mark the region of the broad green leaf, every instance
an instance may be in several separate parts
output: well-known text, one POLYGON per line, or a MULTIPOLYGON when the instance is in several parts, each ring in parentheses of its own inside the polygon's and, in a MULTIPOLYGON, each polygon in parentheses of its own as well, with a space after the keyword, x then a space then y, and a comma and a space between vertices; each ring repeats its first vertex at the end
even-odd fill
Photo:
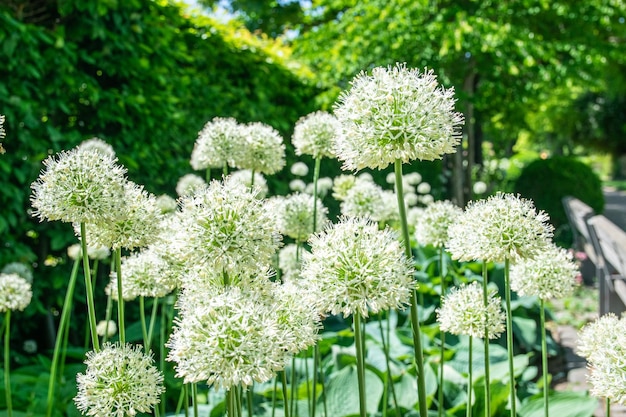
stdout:
MULTIPOLYGON (((550 393, 548 399, 549 413, 553 416, 582 417, 592 417, 598 406, 598 399, 583 393, 566 391, 564 392, 554 392, 550 393)), ((520 417, 544 417, 544 401, 542 396, 532 398, 526 402, 519 408, 518 413, 520 417)))

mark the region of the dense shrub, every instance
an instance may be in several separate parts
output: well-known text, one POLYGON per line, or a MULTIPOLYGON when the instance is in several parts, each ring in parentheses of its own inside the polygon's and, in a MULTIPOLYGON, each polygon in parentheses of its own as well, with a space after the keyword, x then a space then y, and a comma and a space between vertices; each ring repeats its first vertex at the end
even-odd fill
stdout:
POLYGON ((586 164, 572 157, 555 157, 548 159, 538 159, 532 162, 524 168, 514 185, 514 191, 525 197, 533 200, 538 208, 546 211, 551 216, 551 221, 557 230, 557 237, 562 226, 567 226, 567 217, 562 204, 562 198, 566 196, 573 196, 583 201, 593 208, 597 213, 601 213, 604 207, 604 198, 601 187, 601 181, 596 173, 586 164))

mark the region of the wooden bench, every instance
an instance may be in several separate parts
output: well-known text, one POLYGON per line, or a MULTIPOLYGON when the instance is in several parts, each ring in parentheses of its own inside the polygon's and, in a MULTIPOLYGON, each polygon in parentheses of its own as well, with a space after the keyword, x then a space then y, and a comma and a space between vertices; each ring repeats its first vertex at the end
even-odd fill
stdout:
POLYGON ((600 262, 593 244, 587 221, 596 214, 590 206, 578 199, 570 196, 563 198, 562 202, 572 231, 574 242, 574 247, 577 251, 581 251, 585 252, 589 259, 595 266, 595 276, 590 279, 585 278, 585 283, 589 285, 594 283, 594 278, 599 280, 602 274, 600 262))
POLYGON ((588 228, 592 244, 593 244, 601 274, 599 278, 600 316, 610 312, 620 315, 626 311, 626 232, 602 215, 597 215, 587 219, 588 228))

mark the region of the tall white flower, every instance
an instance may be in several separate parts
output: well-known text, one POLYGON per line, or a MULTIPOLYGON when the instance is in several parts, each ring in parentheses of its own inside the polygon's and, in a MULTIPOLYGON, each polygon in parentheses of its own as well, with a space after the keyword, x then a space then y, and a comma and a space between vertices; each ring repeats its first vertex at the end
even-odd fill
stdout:
POLYGON ((31 284, 26 279, 15 273, 0 273, 0 312, 12 311, 17 310, 22 311, 30 304, 32 297, 32 293, 31 284))
POLYGON ((453 258, 465 261, 482 260, 486 261, 501 262, 508 259, 514 263, 522 259, 535 257, 543 251, 548 244, 553 234, 553 226, 548 223, 549 217, 544 211, 537 211, 532 201, 510 194, 499 193, 484 200, 474 201, 469 203, 466 209, 449 228, 448 250, 453 258))
POLYGON ((77 150, 82 150, 80 151, 88 150, 92 150, 109 156, 115 159, 116 155, 114 148, 108 143, 101 139, 97 137, 93 137, 82 142, 77 146, 77 150))
POLYGON ((511 289, 521 295, 535 296, 541 299, 546 300, 565 297, 573 292, 577 277, 581 271, 573 260, 570 252, 551 243, 541 252, 531 259, 524 259, 511 266, 510 274, 511 284, 511 289))
POLYGON ((321 231, 326 223, 328 210, 322 203, 320 199, 307 194, 296 193, 276 200, 276 213, 278 217, 278 226, 281 233, 300 242, 306 241, 312 233, 321 231), (316 205, 316 221, 313 225, 313 213, 314 205, 316 205))
POLYGON ((318 293, 319 312, 323 314, 328 313, 349 315, 357 312, 364 317, 368 316, 370 311, 374 313, 387 309, 401 307, 408 303, 415 284, 413 277, 414 271, 412 261, 406 258, 402 247, 396 235, 389 229, 379 230, 377 224, 362 218, 342 218, 340 222, 330 226, 323 232, 310 238, 311 253, 304 254, 301 274, 304 282, 311 286, 311 291, 318 293))
POLYGON ((277 130, 266 124, 260 122, 256 122, 245 125, 242 129, 242 134, 245 138, 245 143, 242 152, 234 162, 235 166, 240 169, 249 169, 266 175, 270 175, 278 172, 285 166, 285 147, 283 139, 277 130))
POLYGON ((299 161, 297 161, 291 166, 290 171, 293 175, 301 177, 305 176, 308 174, 309 170, 308 166, 303 162, 299 161))
POLYGON ((85 373, 77 375, 78 392, 74 400, 79 411, 89 416, 100 417, 108 416, 121 417, 135 416, 139 413, 149 413, 160 401, 160 395, 164 392, 163 381, 163 376, 153 364, 153 357, 145 354, 141 346, 124 345, 105 343, 99 352, 88 352, 85 362, 87 366, 85 373))
POLYGON ((193 195, 200 190, 206 187, 207 185, 204 179, 198 175, 192 174, 186 174, 179 179, 175 188, 177 195, 181 197, 189 196, 193 195))
POLYGON ((230 175, 232 181, 237 181, 241 183, 249 189, 253 188, 257 189, 255 191, 257 198, 262 199, 266 197, 269 191, 267 181, 263 175, 258 172, 254 172, 254 176, 252 171, 248 169, 234 171, 230 175), (254 178, 254 182, 252 180, 254 178))
POLYGON ((452 333, 484 338, 486 329, 489 339, 496 339, 504 330, 505 313, 502 309, 500 297, 493 293, 489 293, 487 306, 485 307, 482 288, 476 281, 453 288, 442 300, 441 307, 437 309, 437 317, 441 331, 452 333))
POLYGON ((244 144, 244 138, 242 134, 242 126, 233 118, 214 117, 211 121, 207 122, 203 128, 198 134, 191 156, 190 164, 194 170, 204 170, 210 168, 222 168, 226 166, 234 166, 235 155, 241 152, 244 144))
POLYGON ((334 157, 333 149, 336 140, 341 131, 341 125, 335 116, 323 111, 316 111, 299 119, 295 126, 292 141, 297 155, 310 155, 314 158, 329 157, 334 157))
POLYGON ((66 151, 50 157, 44 161, 45 168, 37 179, 31 186, 33 193, 31 197, 31 202, 34 209, 34 215, 42 219, 81 223, 96 223, 104 221, 116 221, 124 216, 125 170, 115 159, 96 151, 82 151, 75 149, 70 151, 66 151))
POLYGON ((463 123, 463 116, 454 110, 454 90, 441 88, 432 70, 421 72, 416 69, 410 69, 404 64, 397 63, 394 67, 375 67, 369 75, 363 71, 352 80, 350 90, 341 94, 335 106, 335 113, 342 126, 342 133, 336 143, 336 155, 344 162, 343 169, 358 170, 368 167, 382 169, 398 160, 406 163, 412 160, 430 160, 441 159, 444 154, 453 153, 461 137, 460 127, 463 123))
POLYGON ((34 278, 32 268, 27 264, 20 262, 12 262, 5 265, 0 272, 3 274, 16 274, 24 279, 28 282, 32 284, 34 278))
POLYGON ((445 200, 431 203, 424 208, 415 219, 415 235, 418 243, 422 245, 432 245, 436 247, 445 247, 448 241, 448 229, 463 212, 461 208, 449 201, 445 200))

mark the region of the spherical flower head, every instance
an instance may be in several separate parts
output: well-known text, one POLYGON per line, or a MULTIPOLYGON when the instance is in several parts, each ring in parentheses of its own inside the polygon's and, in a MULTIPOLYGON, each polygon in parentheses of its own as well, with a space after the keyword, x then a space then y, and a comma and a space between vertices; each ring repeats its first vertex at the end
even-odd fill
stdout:
POLYGON ((309 171, 309 170, 308 166, 303 162, 299 161, 293 164, 290 169, 291 173, 296 176, 303 177, 307 175, 309 171))
POLYGON ((114 221, 123 216, 123 212, 125 189, 125 169, 116 163, 116 159, 95 151, 82 151, 75 149, 48 158, 44 161, 45 169, 31 186, 33 193, 31 197, 31 202, 34 209, 34 215, 42 219, 81 223, 96 223, 104 221, 114 221))
POLYGON ((93 137, 84 141, 77 146, 77 150, 81 150, 83 151, 87 150, 91 150, 99 152, 112 158, 116 158, 116 154, 114 148, 109 144, 103 140, 97 137, 93 137))
MULTIPOLYGON (((158 252, 149 248, 138 252, 134 253, 126 257, 122 258, 121 266, 122 280, 122 296, 125 300, 129 301, 141 296, 146 297, 164 297, 173 291, 177 286, 178 282, 178 278, 166 260, 159 256, 158 252)), ((106 290, 111 295, 114 300, 118 299, 117 287, 117 272, 113 271, 110 276, 111 281, 106 290)))
POLYGON ((383 221, 382 215, 383 211, 381 210, 384 205, 383 196, 383 189, 372 181, 364 180, 357 178, 353 186, 349 188, 340 204, 341 214, 352 217, 367 217, 375 221, 383 221))
POLYGON ((233 181, 238 181, 249 189, 253 189, 258 199, 262 199, 266 197, 269 191, 267 181, 263 175, 258 172, 254 172, 254 179, 252 182, 253 176, 253 171, 247 169, 234 171, 230 176, 233 181))
POLYGON ((449 228, 448 249, 453 259, 464 261, 482 260, 489 262, 502 262, 507 259, 514 263, 522 259, 531 259, 543 251, 553 235, 553 226, 548 223, 549 217, 544 211, 537 211, 532 201, 512 194, 499 193, 484 200, 470 202, 465 210, 449 228))
POLYGON ((110 337, 114 336, 117 332, 117 326, 115 322, 111 320, 102 320, 97 323, 96 330, 97 334, 101 337, 110 337))
POLYGON ((594 363, 602 361, 606 354, 607 349, 612 349, 617 344, 620 331, 623 333, 626 326, 626 322, 619 319, 614 313, 609 313, 600 317, 593 322, 587 324, 579 331, 578 336, 577 352, 582 356, 586 358, 589 362, 594 363))
POLYGON ((535 296, 543 300, 548 300, 554 298, 563 298, 573 292, 577 277, 581 272, 568 251, 553 244, 548 244, 544 250, 531 259, 523 259, 511 266, 510 273, 511 289, 521 295, 535 296))
POLYGON ((241 155, 238 155, 235 161, 235 166, 240 169, 249 169, 266 175, 270 175, 278 172, 285 166, 285 147, 283 139, 277 130, 270 126, 259 122, 249 124, 244 127, 242 133, 245 138, 245 143, 241 155))
POLYGON ((282 273, 281 278, 284 283, 295 279, 300 279, 300 274, 302 262, 302 254, 304 250, 302 247, 300 250, 296 244, 288 244, 281 248, 278 253, 278 265, 282 273))
POLYGON ((175 188, 177 195, 181 197, 189 196, 193 196, 197 192, 202 189, 206 188, 207 184, 203 178, 194 174, 186 174, 179 179, 175 188))
POLYGON ((178 209, 178 205, 175 199, 166 194, 162 194, 157 197, 155 202, 162 214, 167 214, 174 213, 178 209))
POLYGON ((475 182, 472 188, 474 194, 480 195, 485 193, 487 191, 487 187, 488 188, 486 183, 482 181, 478 181, 476 182, 475 182))
POLYGON ((277 200, 276 209, 278 216, 278 223, 279 231, 284 235, 294 239, 299 242, 306 241, 311 234, 322 230, 324 226, 328 221, 327 216, 328 210, 322 203, 320 199, 307 194, 296 193, 277 200), (313 224, 313 212, 315 206, 316 214, 315 224, 313 224))
POLYGON ((251 291, 244 291, 238 287, 228 287, 214 294, 204 293, 199 298, 197 293, 187 300, 186 294, 190 294, 194 291, 183 293, 178 303, 182 313, 175 319, 175 326, 167 345, 170 349, 168 360, 175 362, 176 377, 182 377, 185 383, 205 381, 218 389, 223 388, 227 390, 237 386, 250 386, 254 382, 264 382, 272 378, 276 372, 283 369, 288 357, 282 329, 272 306, 260 295, 251 291))
POLYGON ((450 201, 437 201, 430 204, 420 211, 415 220, 415 236, 418 243, 422 245, 431 245, 437 247, 445 247, 448 241, 448 229, 464 211, 460 208, 450 201))
MULTIPOLYGON (((95 260, 100 260, 107 259, 110 255, 110 249, 105 246, 95 246, 89 245, 87 248, 88 258, 95 260)), ((67 249, 67 253, 69 258, 75 261, 82 259, 82 248, 80 243, 70 245, 67 249)))
MULTIPOLYGON (((331 178, 327 177, 322 177, 318 179, 317 186, 317 194, 319 198, 324 198, 333 187, 333 181, 331 178)), ((311 191, 310 194, 313 194, 313 191, 311 191)))
POLYGON ((365 317, 372 313, 404 306, 409 300, 415 284, 413 262, 404 256, 404 251, 396 235, 389 229, 379 230, 377 224, 365 218, 344 218, 336 224, 330 226, 323 232, 310 238, 311 253, 304 254, 301 274, 304 282, 311 286, 311 291, 318 294, 318 308, 321 314, 327 313, 348 315, 358 313, 365 317))
POLYGON ((425 182, 421 182, 423 183, 418 184, 416 188, 417 193, 422 194, 429 194, 431 191, 431 185, 425 182))
POLYGON ((180 225, 175 237, 170 238, 172 245, 171 249, 184 263, 229 272, 251 269, 258 270, 258 264, 269 265, 280 243, 280 237, 275 216, 267 203, 257 198, 255 192, 236 181, 228 178, 223 182, 213 181, 209 186, 192 197, 186 197, 181 200, 181 212, 176 215, 180 225))
POLYGON ((162 374, 153 364, 153 357, 144 353, 141 346, 124 345, 105 343, 99 352, 88 352, 85 362, 87 366, 85 373, 77 375, 77 383, 78 391, 74 400, 79 411, 88 416, 101 417, 108 416, 123 417, 134 416, 138 413, 150 413, 153 407, 160 403, 160 396, 164 391, 162 374))
POLYGON ((0 312, 4 313, 9 310, 13 311, 17 310, 22 311, 30 304, 32 297, 32 293, 31 284, 25 279, 19 275, 14 273, 7 274, 5 273, 0 273, 0 312))
POLYGON ((213 168, 222 168, 226 166, 234 166, 234 155, 240 152, 245 140, 242 134, 242 126, 233 118, 214 117, 211 121, 207 122, 203 128, 198 134, 191 156, 190 164, 194 170, 203 170, 213 168))
POLYGON ((408 69, 405 64, 397 64, 392 67, 378 67, 373 69, 371 75, 362 72, 352 80, 350 90, 341 94, 335 106, 335 113, 342 126, 342 133, 337 140, 335 151, 339 159, 344 162, 343 168, 349 170, 359 170, 367 167, 382 169, 398 160, 406 163, 413 160, 435 160, 455 151, 455 146, 460 142, 463 119, 462 115, 454 110, 455 101, 454 90, 440 87, 432 70, 421 72, 416 69, 408 69))
POLYGON ((289 189, 293 192, 304 192, 306 189, 307 185, 303 180, 299 179, 295 179, 289 182, 289 189))
POLYGON ((334 157, 333 148, 337 137, 341 131, 341 126, 337 118, 333 115, 323 111, 317 111, 299 119, 295 125, 292 140, 297 155, 310 155, 314 158, 329 157, 334 157))
POLYGON ((436 310, 441 331, 459 335, 460 334, 480 338, 484 338, 486 330, 490 339, 496 339, 504 330, 505 313, 502 309, 500 297, 491 292, 488 296, 487 306, 485 307, 482 287, 475 282, 452 288, 442 300, 441 307, 436 310))
POLYGON ((32 268, 28 265, 24 263, 20 262, 12 262, 5 265, 0 272, 4 274, 16 274, 23 278, 28 282, 32 284, 33 280, 33 273, 32 268))
POLYGON ((288 352, 294 355, 315 345, 319 339, 318 334, 321 327, 321 318, 316 309, 316 300, 313 293, 307 291, 305 286, 300 285, 299 281, 295 280, 279 285, 272 285, 272 302, 278 323, 285 336, 283 341, 288 352))
MULTIPOLYGON (((115 249, 122 248, 131 249, 146 247, 157 239, 162 213, 156 202, 156 197, 145 191, 143 187, 129 181, 125 186, 123 216, 115 221, 101 222, 88 229, 88 245, 101 246, 115 249)), ((81 234, 77 229, 77 235, 81 234)))
MULTIPOLYGON (((5 133, 4 127, 5 117, 4 115, 0 115, 0 140, 4 139, 6 134, 5 133)), ((1 142, 0 145, 0 154, 4 154, 5 152, 4 148, 3 147, 1 142)))
POLYGON ((403 175, 403 181, 405 181, 408 185, 415 186, 421 183, 422 181, 422 175, 417 172, 412 172, 403 175))
POLYGON ((356 176, 343 174, 336 177, 333 181, 333 186, 332 190, 333 192, 332 197, 342 202, 346 197, 349 189, 351 189, 355 184, 357 180, 356 176))

